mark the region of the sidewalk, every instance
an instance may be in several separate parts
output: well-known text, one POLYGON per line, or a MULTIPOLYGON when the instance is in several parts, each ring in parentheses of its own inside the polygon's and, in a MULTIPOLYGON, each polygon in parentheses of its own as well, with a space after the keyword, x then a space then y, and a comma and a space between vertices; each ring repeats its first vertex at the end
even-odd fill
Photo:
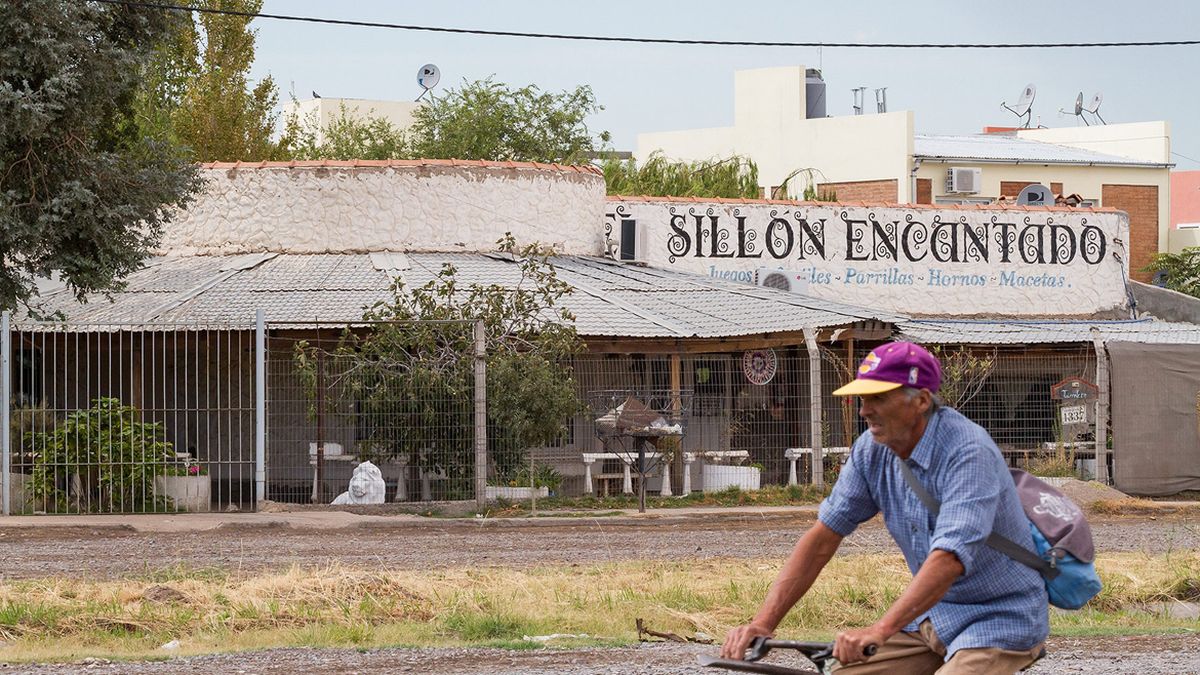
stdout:
POLYGON ((588 516, 584 511, 549 516, 543 511, 537 517, 493 518, 466 517, 460 518, 431 517, 409 514, 371 514, 337 510, 278 511, 251 513, 134 514, 128 515, 49 515, 0 517, 0 530, 48 528, 113 529, 140 532, 172 533, 197 532, 220 529, 260 529, 283 528, 299 531, 321 531, 362 528, 447 527, 569 527, 576 524, 590 526, 597 520, 614 525, 666 525, 699 519, 722 520, 816 518, 816 504, 795 506, 658 508, 640 514, 636 510, 604 511, 604 516, 588 516))

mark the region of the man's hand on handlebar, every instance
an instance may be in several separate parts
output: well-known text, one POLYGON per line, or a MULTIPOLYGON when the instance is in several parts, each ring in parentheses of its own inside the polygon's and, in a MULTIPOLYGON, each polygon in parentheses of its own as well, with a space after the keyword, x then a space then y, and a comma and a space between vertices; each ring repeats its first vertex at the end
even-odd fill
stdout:
POLYGON ((741 660, 745 658, 745 653, 753 639, 757 637, 774 637, 774 632, 752 623, 731 629, 722 645, 720 654, 722 658, 741 660))
POLYGON ((883 644, 890 635, 875 626, 865 628, 849 630, 838 633, 835 641, 833 654, 839 663, 848 664, 866 660, 868 656, 874 654, 876 649, 883 644))

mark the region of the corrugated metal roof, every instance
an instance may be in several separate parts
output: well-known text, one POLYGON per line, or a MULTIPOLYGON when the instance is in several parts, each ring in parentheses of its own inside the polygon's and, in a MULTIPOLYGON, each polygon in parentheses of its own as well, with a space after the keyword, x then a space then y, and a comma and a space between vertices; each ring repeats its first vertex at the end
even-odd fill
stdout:
MULTIPOLYGON (((64 289, 44 295, 44 312, 61 312, 76 329, 108 330, 159 323, 181 326, 253 326, 256 309, 262 309, 270 322, 351 323, 361 320, 364 308, 390 297, 390 284, 398 274, 411 289, 433 279, 446 263, 454 266, 460 288, 475 284, 513 286, 522 280, 520 268, 513 259, 497 254, 447 253, 409 253, 385 259, 378 254, 325 254, 307 255, 261 254, 237 256, 171 256, 151 259, 145 268, 127 278, 127 290, 114 294, 112 303, 101 296, 82 306, 64 289)), ((576 316, 576 328, 583 336, 661 338, 713 338, 800 331, 807 327, 842 326, 869 319, 893 324, 907 317, 699 275, 647 268, 600 258, 563 256, 553 259, 560 278, 575 289, 561 303, 576 316)))
POLYGON ((1092 342, 1097 332, 1106 341, 1117 341, 1171 344, 1200 344, 1200 325, 1193 324, 1157 321, 1147 319, 1120 321, 1006 321, 944 320, 912 320, 898 324, 898 338, 920 343, 943 344, 1038 344, 1092 342))
POLYGON ((1167 167, 1171 165, 1150 162, 1051 143, 1010 136, 986 134, 982 135, 914 135, 913 157, 927 159, 949 159, 1034 162, 1058 164, 1107 165, 1157 167, 1167 167))

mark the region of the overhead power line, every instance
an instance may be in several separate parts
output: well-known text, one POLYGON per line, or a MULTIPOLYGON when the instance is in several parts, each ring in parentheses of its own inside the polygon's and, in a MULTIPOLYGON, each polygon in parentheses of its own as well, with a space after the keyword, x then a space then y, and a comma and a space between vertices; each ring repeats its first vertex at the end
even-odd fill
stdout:
POLYGON ((1011 49, 1193 46, 1200 44, 1200 40, 1047 43, 884 43, 828 42, 748 41, 630 37, 486 30, 415 25, 235 11, 130 0, 94 0, 101 3, 141 8, 205 13, 321 24, 484 36, 623 43, 680 45, 760 47, 797 47, 887 49, 1011 49))

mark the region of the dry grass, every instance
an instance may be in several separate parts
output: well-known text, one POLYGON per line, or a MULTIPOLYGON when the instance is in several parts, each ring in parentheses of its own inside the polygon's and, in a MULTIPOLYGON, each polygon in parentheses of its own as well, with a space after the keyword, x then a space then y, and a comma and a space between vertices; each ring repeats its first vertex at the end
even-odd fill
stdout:
MULTIPOLYGON (((647 562, 530 569, 461 569, 430 571, 365 571, 338 567, 241 578, 213 573, 191 575, 179 570, 150 579, 98 582, 63 578, 0 584, 0 633, 6 641, 5 660, 73 659, 88 655, 143 658, 168 655, 156 648, 174 638, 183 642, 179 654, 292 645, 342 646, 522 644, 522 636, 556 633, 587 634, 586 643, 627 642, 636 639, 633 622, 639 617, 656 630, 717 636, 752 615, 779 566, 780 560, 710 560, 679 562, 647 562)), ((1200 592, 1200 554, 1191 551, 1164 556, 1124 554, 1103 557, 1098 563, 1107 588, 1084 612, 1055 615, 1056 631, 1159 630, 1181 623, 1130 609, 1170 598, 1191 599, 1200 592)), ((822 638, 845 626, 863 625, 875 619, 900 593, 910 576, 901 558, 892 554, 836 557, 810 593, 787 618, 780 630, 787 636, 822 638)))
POLYGON ((1086 507, 1089 513, 1100 515, 1135 515, 1139 516, 1152 515, 1162 515, 1200 512, 1200 504, 1182 503, 1164 503, 1144 498, 1129 497, 1121 499, 1100 500, 1088 503, 1086 507))

